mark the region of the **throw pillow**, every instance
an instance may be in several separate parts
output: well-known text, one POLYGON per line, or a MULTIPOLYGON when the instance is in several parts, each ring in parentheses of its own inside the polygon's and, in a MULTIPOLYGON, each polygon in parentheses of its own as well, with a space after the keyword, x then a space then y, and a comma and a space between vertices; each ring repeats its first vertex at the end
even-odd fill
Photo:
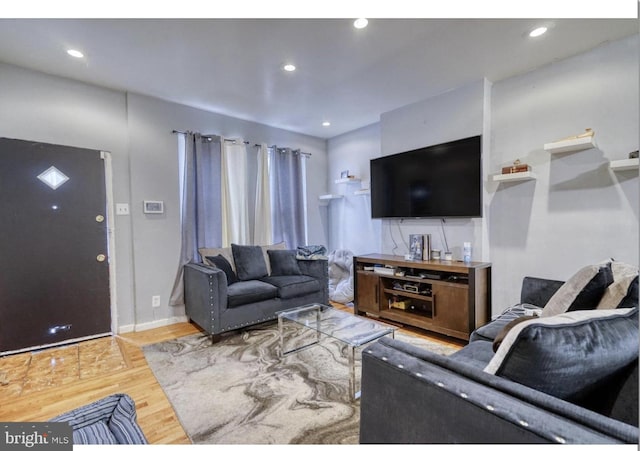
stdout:
POLYGON ((237 282, 238 280, 236 273, 233 270, 228 260, 222 255, 218 254, 217 256, 207 256, 206 258, 212 265, 221 270, 225 273, 227 281, 227 286, 237 282))
POLYGON ((262 250, 260 246, 242 245, 231 244, 232 251, 237 273, 238 279, 242 281, 259 279, 268 275, 268 272, 262 250))
POLYGON ((601 309, 629 308, 638 306, 638 275, 633 276, 628 276, 614 282, 607 288, 600 302, 596 308, 601 309))
POLYGON ((202 261, 205 265, 211 265, 211 264, 207 257, 212 256, 220 255, 224 256, 231 265, 232 268, 235 272, 235 266, 232 251, 230 247, 225 248, 199 248, 198 251, 201 257, 202 261))
POLYGON ((506 336, 510 330, 518 324, 522 322, 528 321, 538 317, 536 316, 522 316, 512 320, 501 329, 496 336, 493 341, 493 351, 496 352, 506 336))
POLYGON ((579 310, 587 310, 596 308, 602 297, 606 289, 613 281, 613 275, 611 269, 611 261, 600 264, 587 266, 581 269, 568 279, 556 292, 549 300, 543 309, 540 317, 547 317, 570 311, 579 310))
POLYGON ((269 257, 271 268, 271 276, 302 275, 296 257, 295 251, 287 250, 268 250, 267 252, 269 257))
POLYGON ((484 371, 522 384, 559 398, 574 402, 587 400, 589 394, 607 384, 608 378, 638 358, 638 309, 627 309, 574 311, 546 318, 537 318, 519 324, 513 327, 484 371))
POLYGON ((625 277, 633 275, 638 275, 639 269, 637 266, 622 262, 612 261, 611 265, 614 281, 616 281, 625 277))
POLYGON ((267 253, 269 249, 270 250, 286 250, 287 248, 286 244, 283 240, 282 242, 274 244, 268 245, 261 245, 264 260, 265 260, 267 268, 269 275, 271 272, 270 261, 267 253))

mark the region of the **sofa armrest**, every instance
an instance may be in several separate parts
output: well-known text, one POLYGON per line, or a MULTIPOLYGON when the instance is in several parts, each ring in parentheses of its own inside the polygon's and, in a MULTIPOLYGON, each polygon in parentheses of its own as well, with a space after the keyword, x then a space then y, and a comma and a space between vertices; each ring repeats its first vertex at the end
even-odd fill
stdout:
POLYGON ((638 429, 493 375, 485 373, 480 369, 385 337, 363 350, 362 371, 360 443, 605 443, 635 443, 638 439, 638 429))
POLYGON ((328 270, 328 260, 324 259, 312 259, 306 260, 302 259, 298 259, 298 265, 303 275, 305 275, 316 278, 319 282, 323 291, 322 299, 324 304, 328 304, 329 299, 328 286, 329 281, 328 270))
POLYGON ((523 280, 521 294, 521 304, 532 304, 540 307, 544 307, 553 295, 564 283, 564 282, 556 280, 546 279, 526 276, 523 280))
POLYGON ((225 273, 220 269, 200 264, 190 263, 185 266, 184 276, 185 294, 185 310, 188 317, 206 331, 211 334, 219 333, 217 326, 220 324, 220 316, 227 308, 227 281, 225 273))

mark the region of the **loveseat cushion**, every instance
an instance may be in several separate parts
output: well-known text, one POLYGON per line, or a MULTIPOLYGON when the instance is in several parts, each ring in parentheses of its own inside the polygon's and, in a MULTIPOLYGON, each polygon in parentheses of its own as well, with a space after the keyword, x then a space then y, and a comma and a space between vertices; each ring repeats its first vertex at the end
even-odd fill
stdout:
POLYGON ((268 275, 268 270, 265 261, 262 248, 259 246, 243 245, 231 244, 231 246, 237 274, 239 280, 243 281, 256 280, 268 275))
POLYGON ((483 340, 478 340, 470 343, 458 351, 450 355, 449 358, 463 363, 471 365, 480 369, 484 369, 494 356, 491 342, 483 340))
POLYGON ((247 281, 240 281, 229 286, 227 290, 227 305, 231 308, 262 301, 275 298, 277 297, 278 289, 273 285, 257 280, 251 280, 247 281))
POLYGON ((271 276, 299 275, 303 275, 299 267, 295 251, 291 250, 267 250, 271 268, 271 276))
POLYGON ((580 404, 589 403, 589 395, 601 389, 608 379, 638 358, 638 309, 615 309, 611 310, 589 310, 569 312, 552 317, 538 318, 518 324, 510 331, 485 369, 488 373, 500 376, 568 401, 580 404))
POLYGON ((493 342, 497 335, 512 321, 525 315, 527 308, 536 308, 536 305, 524 304, 517 304, 506 309, 492 321, 480 327, 473 331, 470 337, 470 342, 478 340, 483 340, 493 342))
POLYGON ((573 275, 561 286, 544 307, 540 316, 545 317, 549 317, 562 313, 577 310, 587 310, 596 308, 602 297, 606 289, 613 281, 613 273, 611 267, 611 261, 607 261, 599 264, 586 266, 582 268, 573 275))
POLYGON ((290 275, 286 276, 271 276, 262 278, 261 281, 277 287, 277 297, 284 299, 288 299, 302 296, 314 293, 321 290, 318 280, 312 277, 304 275, 290 275))
POLYGON ((270 264, 268 253, 269 250, 286 250, 287 248, 286 242, 283 241, 278 243, 267 245, 262 245, 260 246, 262 250, 264 259, 267 267, 268 274, 271 274, 272 270, 270 264))

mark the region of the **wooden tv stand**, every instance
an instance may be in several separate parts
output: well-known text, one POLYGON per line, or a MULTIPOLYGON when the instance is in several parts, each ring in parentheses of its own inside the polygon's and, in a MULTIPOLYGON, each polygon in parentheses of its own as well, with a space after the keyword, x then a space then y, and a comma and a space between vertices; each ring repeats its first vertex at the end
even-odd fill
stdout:
POLYGON ((489 321, 490 315, 491 285, 491 264, 483 262, 466 263, 455 261, 411 261, 398 256, 381 254, 368 254, 354 257, 355 280, 354 285, 355 295, 354 299, 355 313, 361 315, 370 315, 461 339, 468 340, 471 332, 489 321), (376 266, 383 269, 370 269, 376 266))

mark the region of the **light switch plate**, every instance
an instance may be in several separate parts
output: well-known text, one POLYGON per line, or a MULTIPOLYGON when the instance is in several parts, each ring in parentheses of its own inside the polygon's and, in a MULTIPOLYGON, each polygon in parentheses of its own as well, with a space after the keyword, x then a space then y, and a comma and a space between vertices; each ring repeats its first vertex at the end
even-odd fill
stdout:
POLYGON ((116 203, 116 215, 129 215, 129 204, 127 203, 116 203))

